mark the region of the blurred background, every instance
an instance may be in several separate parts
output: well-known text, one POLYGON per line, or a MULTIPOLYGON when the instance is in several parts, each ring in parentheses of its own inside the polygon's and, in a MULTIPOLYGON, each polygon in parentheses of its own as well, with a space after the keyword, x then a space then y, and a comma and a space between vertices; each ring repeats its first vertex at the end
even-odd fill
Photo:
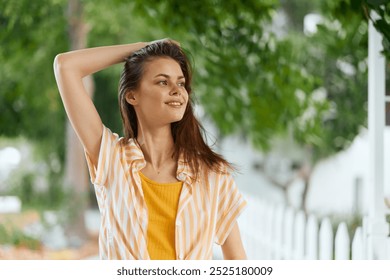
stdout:
MULTIPOLYGON (((336 250, 337 236, 351 247, 358 228, 364 231, 364 217, 368 212, 369 181, 368 96, 368 22, 373 22, 382 39, 382 56, 390 57, 390 5, 388 0, 200 0, 194 1, 104 0, 0 0, 0 259, 96 259, 98 255, 97 239, 99 226, 99 216, 93 187, 90 183, 82 148, 68 123, 55 82, 52 64, 56 54, 74 49, 168 38, 176 39, 190 53, 193 66, 196 113, 208 132, 208 140, 215 150, 239 167, 235 181, 250 204, 239 220, 242 234, 249 258, 309 258, 310 248, 306 240, 319 241, 323 230, 332 241, 328 258, 337 258, 336 250), (370 19, 373 9, 378 18, 370 19)), ((105 125, 121 135, 122 128, 117 102, 117 90, 121 64, 95 74, 89 82, 94 101, 105 125)), ((385 170, 390 169, 390 115, 389 66, 387 62, 386 69, 385 127, 383 133, 385 146, 383 150, 385 170)), ((390 172, 384 173, 384 204, 390 196, 390 172)), ((315 257, 319 259, 326 250, 317 243, 315 257)), ((216 249, 215 258, 221 258, 220 250, 216 249)))

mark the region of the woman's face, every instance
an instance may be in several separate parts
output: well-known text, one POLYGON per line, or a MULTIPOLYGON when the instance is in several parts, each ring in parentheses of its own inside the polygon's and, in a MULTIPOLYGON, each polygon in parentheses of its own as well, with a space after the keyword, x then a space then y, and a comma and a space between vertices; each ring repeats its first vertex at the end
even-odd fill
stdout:
POLYGON ((133 105, 139 121, 149 126, 162 126, 182 120, 188 101, 188 94, 185 88, 185 79, 179 64, 171 58, 162 57, 153 59, 145 64, 143 76, 138 89, 127 94, 127 101, 133 105))

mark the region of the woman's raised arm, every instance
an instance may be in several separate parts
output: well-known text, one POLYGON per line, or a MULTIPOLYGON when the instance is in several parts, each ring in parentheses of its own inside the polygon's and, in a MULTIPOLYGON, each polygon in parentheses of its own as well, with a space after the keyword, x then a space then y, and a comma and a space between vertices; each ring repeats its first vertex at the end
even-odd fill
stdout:
POLYGON ((147 45, 144 43, 134 43, 134 44, 100 47, 78 50, 60 54, 55 57, 54 64, 54 73, 62 100, 69 119, 84 148, 89 155, 95 166, 97 165, 102 134, 102 122, 98 113, 83 83, 83 78, 110 66, 121 62, 132 53, 147 45))

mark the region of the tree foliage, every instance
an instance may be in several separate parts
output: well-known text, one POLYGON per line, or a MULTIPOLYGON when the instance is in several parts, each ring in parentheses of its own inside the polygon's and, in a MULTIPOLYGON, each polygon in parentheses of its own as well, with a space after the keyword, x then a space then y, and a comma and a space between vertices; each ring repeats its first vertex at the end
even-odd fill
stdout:
POLYGON ((387 0, 363 0, 363 6, 365 10, 367 18, 371 18, 369 19, 372 20, 375 27, 383 36, 383 49, 384 47, 383 53, 386 55, 387 59, 390 59, 390 2, 387 0), (374 11, 378 16, 378 17, 373 18, 370 11, 374 11))
POLYGON ((329 1, 323 4, 321 11, 324 20, 317 27, 317 33, 307 36, 301 37, 304 42, 305 55, 300 57, 301 65, 309 72, 316 76, 322 88, 322 92, 314 92, 310 101, 316 100, 322 94, 322 98, 326 98, 328 108, 320 113, 314 113, 312 122, 317 125, 303 133, 299 125, 295 126, 296 139, 301 143, 312 144, 315 161, 347 148, 355 137, 366 124, 367 110, 367 65, 366 61, 368 52, 367 29, 367 23, 360 8, 347 7, 344 11, 340 6, 344 5, 344 1, 329 1))
POLYGON ((1 0, 0 25, 0 65, 0 82, 1 86, 0 101, 1 116, 0 121, 0 135, 11 137, 22 135, 34 141, 40 142, 42 147, 51 147, 53 151, 60 153, 63 149, 63 110, 59 100, 52 70, 53 56, 61 49, 65 49, 67 45, 66 32, 64 28, 63 6, 61 1, 48 0, 31 2, 26 0, 18 1, 7 1, 1 0))

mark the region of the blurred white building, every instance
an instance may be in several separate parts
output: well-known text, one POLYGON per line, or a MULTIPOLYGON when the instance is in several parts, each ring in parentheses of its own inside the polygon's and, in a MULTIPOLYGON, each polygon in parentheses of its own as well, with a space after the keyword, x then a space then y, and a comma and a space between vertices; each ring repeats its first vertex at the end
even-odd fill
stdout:
MULTIPOLYGON (((307 200, 307 207, 308 211, 319 215, 344 214, 348 215, 354 213, 367 214, 368 206, 369 179, 369 151, 368 134, 366 130, 362 134, 357 136, 349 148, 317 164, 312 173, 310 189, 307 200)), ((221 141, 220 152, 230 161, 236 164, 240 167, 240 173, 235 174, 235 179, 238 186, 242 190, 248 195, 254 195, 277 202, 283 202, 283 197, 282 192, 272 185, 254 166, 262 161, 263 156, 261 152, 255 150, 248 144, 238 137, 229 137, 221 141)), ((290 200, 293 206, 298 207, 301 200, 301 196, 303 188, 303 182, 297 178, 292 185, 289 191, 290 200)), ((390 133, 390 127, 386 127, 384 139, 385 147, 385 170, 390 171, 390 133)), ((385 195, 390 198, 390 172, 385 172, 385 195)))
MULTIPOLYGON (((334 212, 339 213, 350 213, 356 211, 366 215, 368 208, 368 203, 367 198, 370 187, 369 180, 369 144, 367 130, 355 139, 350 147, 346 150, 318 164, 313 173, 311 190, 308 199, 308 209, 312 211, 324 213, 334 212)), ((385 172, 384 176, 385 190, 385 196, 390 198, 390 127, 386 127, 384 133, 384 141, 385 145, 384 156, 385 172)))

